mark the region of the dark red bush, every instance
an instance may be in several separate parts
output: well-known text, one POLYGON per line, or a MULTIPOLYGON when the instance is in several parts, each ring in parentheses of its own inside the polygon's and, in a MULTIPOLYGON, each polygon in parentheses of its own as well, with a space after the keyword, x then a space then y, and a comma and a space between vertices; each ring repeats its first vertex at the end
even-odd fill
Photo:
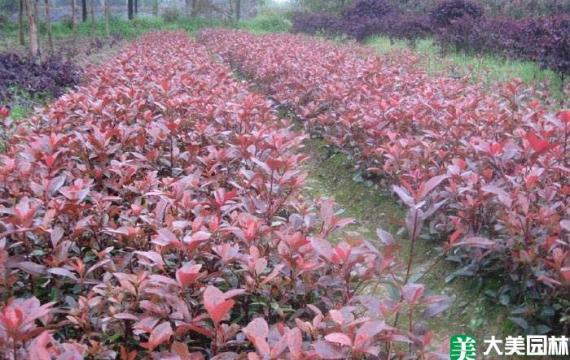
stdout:
POLYGON ((57 57, 50 57, 43 61, 39 62, 35 59, 24 57, 11 53, 0 53, 0 103, 5 102, 12 96, 14 91, 24 91, 30 95, 35 96, 42 95, 50 97, 56 97, 62 94, 65 90, 78 84, 81 78, 81 72, 80 68, 70 62, 57 57))
POLYGON ((335 36, 346 32, 345 26, 349 24, 337 16, 327 13, 298 13, 292 16, 292 23, 291 32, 296 33, 304 33, 312 35, 319 33, 335 36))
POLYGON ((527 20, 523 26, 518 38, 519 42, 520 54, 524 57, 537 61, 543 66, 551 69, 561 74, 566 75, 570 74, 570 15, 560 15, 556 16, 527 20))
POLYGON ((477 19, 483 16, 484 12, 483 8, 477 3, 470 0, 443 0, 431 11, 430 15, 432 22, 435 27, 446 27, 451 25, 455 20, 467 17, 474 19, 477 19))
POLYGON ((346 20, 354 21, 358 21, 364 18, 381 18, 394 13, 395 9, 391 3, 387 0, 357 0, 354 4, 350 5, 343 9, 342 13, 342 17, 346 20))

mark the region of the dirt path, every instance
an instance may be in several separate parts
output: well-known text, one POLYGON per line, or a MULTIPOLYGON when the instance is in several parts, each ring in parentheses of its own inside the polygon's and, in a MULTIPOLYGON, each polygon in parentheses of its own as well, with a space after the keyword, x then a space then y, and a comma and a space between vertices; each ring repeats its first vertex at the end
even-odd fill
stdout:
MULTIPOLYGON (((409 242, 406 236, 398 231, 404 226, 405 209, 399 205, 391 195, 370 181, 362 180, 350 157, 328 146, 323 140, 314 138, 306 141, 305 152, 312 157, 304 166, 309 175, 306 182, 306 193, 309 201, 323 197, 335 199, 339 207, 345 210, 343 215, 356 219, 356 224, 348 227, 347 231, 358 232, 370 240, 376 239, 376 229, 380 227, 396 236, 401 245, 401 256, 406 261, 409 255, 409 242)), ((454 298, 453 304, 448 311, 438 317, 428 320, 429 328, 433 330, 437 339, 444 342, 452 334, 471 334, 481 341, 493 335, 500 336, 513 334, 514 330, 506 325, 506 312, 503 307, 493 303, 484 295, 484 286, 467 277, 459 277, 447 284, 446 277, 455 271, 454 265, 442 259, 438 242, 422 239, 416 245, 411 280, 416 281, 429 269, 429 273, 417 281, 425 284, 428 290, 434 294, 445 294, 454 298)))

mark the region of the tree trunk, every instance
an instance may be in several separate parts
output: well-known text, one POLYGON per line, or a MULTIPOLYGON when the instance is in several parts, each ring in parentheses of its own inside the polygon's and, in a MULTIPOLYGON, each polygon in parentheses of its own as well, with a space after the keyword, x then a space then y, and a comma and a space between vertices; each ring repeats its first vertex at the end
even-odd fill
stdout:
POLYGON ((77 33, 77 26, 76 11, 77 3, 76 5, 76 0, 71 0, 71 16, 72 34, 74 43, 76 41, 77 33))
POLYGON ((50 5, 49 0, 45 0, 45 9, 46 23, 48 38, 48 42, 49 50, 52 54, 54 50, 52 31, 51 17, 50 10, 50 5))
POLYGON ((136 16, 138 13, 138 0, 134 0, 134 12, 136 16))
POLYGON ((194 18, 197 16, 197 0, 192 0, 191 17, 194 18))
POLYGON ((238 21, 239 23, 241 16, 241 0, 236 0, 236 21, 238 21))
POLYGON ((87 4, 87 0, 82 0, 82 20, 83 22, 87 22, 88 16, 87 4))
POLYGON ((19 0, 19 16, 18 20, 19 28, 19 42, 21 46, 25 45, 25 39, 24 18, 24 9, 25 5, 24 0, 19 0))
POLYGON ((95 0, 90 0, 90 17, 91 23, 90 30, 91 36, 95 36, 95 0))
POLYGON ((105 2, 104 1, 105 28, 106 36, 109 37, 110 35, 110 0, 104 0, 105 2))
POLYGON ((37 8, 36 6, 37 2, 34 0, 25 0, 28 23, 30 43, 30 49, 32 57, 39 57, 40 53, 37 26, 37 11, 36 13, 37 8))
POLYGON ((158 12, 159 8, 159 0, 153 0, 153 16, 158 16, 159 10, 158 12))
POLYGON ((35 25, 37 35, 36 35, 38 51, 38 55, 41 57, 40 37, 41 32, 39 30, 40 19, 39 21, 40 14, 39 7, 39 1, 41 0, 32 0, 33 2, 34 7, 34 11, 36 26, 35 25))
POLYGON ((127 0, 128 15, 128 19, 131 20, 134 18, 134 11, 133 4, 133 0, 127 0))

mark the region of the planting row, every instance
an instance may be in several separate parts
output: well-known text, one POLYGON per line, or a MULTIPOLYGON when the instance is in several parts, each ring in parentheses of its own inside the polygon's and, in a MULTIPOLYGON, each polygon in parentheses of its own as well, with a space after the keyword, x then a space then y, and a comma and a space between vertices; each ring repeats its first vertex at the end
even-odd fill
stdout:
POLYGON ((412 41, 432 35, 444 50, 449 48, 470 52, 494 53, 521 59, 536 61, 565 77, 570 73, 570 16, 567 14, 538 18, 511 19, 485 16, 483 7, 473 0, 442 0, 430 11, 422 15, 410 14, 400 11, 388 0, 359 0, 345 8, 340 16, 324 13, 297 14, 294 19, 292 31, 313 34, 320 32, 335 36, 343 34, 361 41, 373 35, 381 35, 412 41))
POLYGON ((536 101, 526 99, 530 90, 515 82, 504 85, 493 94, 455 79, 429 77, 413 65, 413 59, 402 58, 381 60, 362 48, 343 46, 322 40, 292 35, 255 36, 239 31, 210 30, 201 33, 201 41, 244 74, 254 79, 272 98, 296 111, 306 122, 307 127, 320 133, 332 144, 352 151, 367 174, 392 185, 394 192, 409 209, 406 220, 412 239, 422 236, 441 239, 449 259, 462 265, 457 275, 485 274, 500 281, 500 287, 487 292, 514 311, 512 320, 530 333, 569 330, 570 250, 570 111, 550 113, 536 101))
POLYGON ((277 117, 265 98, 248 92, 245 85, 233 81, 227 68, 211 61, 209 53, 183 33, 157 33, 144 36, 107 65, 88 74, 87 85, 67 94, 31 120, 32 127, 18 129, 0 159, 0 299, 0 350, 7 359, 129 359, 142 358, 167 359, 240 358, 340 359, 373 356, 399 358, 409 353, 426 358, 440 358, 437 353, 429 353, 431 335, 419 318, 438 315, 450 303, 446 297, 428 294, 423 285, 403 282, 392 238, 384 232, 378 232, 387 247, 383 253, 357 235, 333 245, 326 239, 352 221, 338 217, 332 201, 322 200, 314 207, 303 202, 300 192, 304 177, 299 168, 306 157, 299 151, 303 136, 277 117), (380 280, 392 284, 390 296, 360 295, 365 288, 368 295, 380 280), (392 326, 395 315, 405 312, 406 323, 401 330, 392 326))

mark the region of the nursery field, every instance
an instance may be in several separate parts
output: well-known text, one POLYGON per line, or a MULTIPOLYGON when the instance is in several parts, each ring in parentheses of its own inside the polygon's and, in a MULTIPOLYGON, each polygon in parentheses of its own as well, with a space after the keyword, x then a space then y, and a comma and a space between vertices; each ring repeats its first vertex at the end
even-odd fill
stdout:
POLYGON ((413 327, 415 316, 437 316, 448 304, 448 297, 431 294, 422 285, 401 280, 395 242, 387 232, 378 231, 385 244, 380 249, 360 237, 350 236, 332 243, 327 240, 353 220, 339 216, 332 200, 304 202, 301 192, 305 175, 298 169, 306 158, 302 151, 303 134, 277 115, 265 98, 248 91, 246 86, 232 79, 230 69, 213 61, 207 50, 183 33, 152 33, 133 43, 112 61, 89 74, 86 84, 60 98, 14 134, 2 156, 2 293, 4 304, 0 317, 2 351, 11 359, 86 358, 237 358, 239 353, 249 353, 249 358, 321 358, 408 353, 434 358, 430 332, 417 333, 413 327), (366 289, 390 286, 391 297, 379 298, 366 294, 366 289), (409 320, 392 323, 398 314, 409 320))
POLYGON ((495 92, 490 92, 477 85, 446 77, 430 77, 414 65, 414 58, 380 59, 365 48, 339 45, 324 41, 289 35, 269 35, 257 37, 244 32, 212 30, 201 33, 200 39, 229 63, 251 78, 279 103, 291 109, 303 120, 308 131, 322 136, 327 142, 351 155, 366 177, 391 189, 407 209, 404 226, 410 239, 412 255, 415 242, 437 239, 447 259, 456 262, 459 268, 454 275, 487 277, 501 286, 487 292, 512 310, 511 320, 527 332, 540 333, 568 328, 568 246, 570 186, 568 182, 570 111, 549 112, 520 82, 514 81, 498 86, 495 92))
MULTIPOLYGON (((494 54, 438 53, 436 42, 452 41, 449 28, 468 22, 489 48, 497 23, 539 29, 539 20, 484 18, 469 1, 445 1, 430 17, 453 18, 449 3, 459 4, 474 13, 430 32, 431 39, 407 32, 425 18, 383 6, 384 1, 358 0, 334 14, 304 13, 285 21, 272 14, 231 22, 189 17, 113 19, 106 13, 106 22, 54 23, 55 47, 49 52, 29 56, 27 47, 16 45, 17 25, 11 24, 13 37, 0 42, 0 360, 143 359, 195 360, 206 359, 356 359, 405 360, 527 358, 554 359, 570 357, 570 116, 565 76, 569 63, 563 46, 566 15, 552 16, 538 39, 550 39, 547 46, 535 41, 532 52, 521 45, 516 56, 494 54), (518 66, 523 79, 505 71, 518 66), (543 338, 543 352, 531 341, 543 338), (313 19, 320 19, 327 28, 313 26, 313 19), (392 27, 402 18, 407 26, 392 27)), ((462 44, 476 40, 455 37, 462 44)))

